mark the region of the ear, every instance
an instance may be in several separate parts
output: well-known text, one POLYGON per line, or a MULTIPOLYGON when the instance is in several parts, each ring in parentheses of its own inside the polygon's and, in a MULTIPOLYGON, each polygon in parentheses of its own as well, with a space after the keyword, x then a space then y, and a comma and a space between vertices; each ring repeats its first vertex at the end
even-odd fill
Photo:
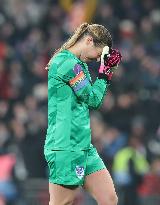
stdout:
POLYGON ((93 37, 91 36, 87 36, 86 39, 86 43, 87 45, 92 44, 93 44, 93 37))

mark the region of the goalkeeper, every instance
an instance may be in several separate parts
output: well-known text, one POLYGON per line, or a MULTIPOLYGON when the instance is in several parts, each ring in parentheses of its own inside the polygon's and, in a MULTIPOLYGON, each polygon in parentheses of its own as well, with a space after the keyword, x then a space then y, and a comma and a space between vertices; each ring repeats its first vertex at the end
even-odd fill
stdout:
POLYGON ((48 72, 48 126, 44 149, 44 154, 49 167, 49 181, 50 205, 69 205, 73 203, 77 191, 80 185, 93 196, 99 205, 117 205, 117 198, 112 179, 108 171, 93 145, 91 143, 91 133, 90 126, 89 109, 98 109, 103 102, 103 100, 107 92, 113 73, 113 68, 117 67, 121 60, 121 55, 119 51, 112 48, 112 38, 110 33, 104 26, 96 24, 91 24, 83 23, 80 27, 79 26, 71 37, 53 56, 47 66, 48 72), (86 62, 91 61, 101 59, 98 77, 94 83, 92 83, 86 62))

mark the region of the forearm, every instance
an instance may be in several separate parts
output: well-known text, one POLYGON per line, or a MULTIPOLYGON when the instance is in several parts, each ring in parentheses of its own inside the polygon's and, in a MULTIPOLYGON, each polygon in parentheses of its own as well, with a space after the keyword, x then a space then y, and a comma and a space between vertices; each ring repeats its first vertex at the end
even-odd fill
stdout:
POLYGON ((98 79, 97 77, 97 80, 95 82, 92 86, 88 86, 87 90, 85 90, 82 92, 78 94, 78 95, 80 99, 81 100, 87 104, 89 108, 94 109, 98 109, 103 102, 104 98, 107 93, 109 84, 107 82, 105 79, 98 79))

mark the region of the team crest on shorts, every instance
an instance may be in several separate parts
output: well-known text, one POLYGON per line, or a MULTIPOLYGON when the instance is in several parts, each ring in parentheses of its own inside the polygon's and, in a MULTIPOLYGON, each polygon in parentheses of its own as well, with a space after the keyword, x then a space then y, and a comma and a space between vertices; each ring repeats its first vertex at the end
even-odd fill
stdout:
POLYGON ((84 167, 82 166, 76 166, 75 170, 76 172, 77 177, 80 179, 82 179, 84 176, 84 167))

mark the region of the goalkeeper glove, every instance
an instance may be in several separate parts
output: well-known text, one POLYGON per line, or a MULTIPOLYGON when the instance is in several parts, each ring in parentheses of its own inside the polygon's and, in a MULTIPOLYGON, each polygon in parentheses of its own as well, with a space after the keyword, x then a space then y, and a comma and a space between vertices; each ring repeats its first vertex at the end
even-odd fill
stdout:
POLYGON ((106 81, 110 81, 112 78, 114 70, 117 69, 118 65, 120 62, 122 58, 122 56, 120 52, 116 49, 112 49, 107 46, 106 45, 103 49, 101 57, 101 65, 100 65, 98 78, 104 78, 108 80, 106 81))

